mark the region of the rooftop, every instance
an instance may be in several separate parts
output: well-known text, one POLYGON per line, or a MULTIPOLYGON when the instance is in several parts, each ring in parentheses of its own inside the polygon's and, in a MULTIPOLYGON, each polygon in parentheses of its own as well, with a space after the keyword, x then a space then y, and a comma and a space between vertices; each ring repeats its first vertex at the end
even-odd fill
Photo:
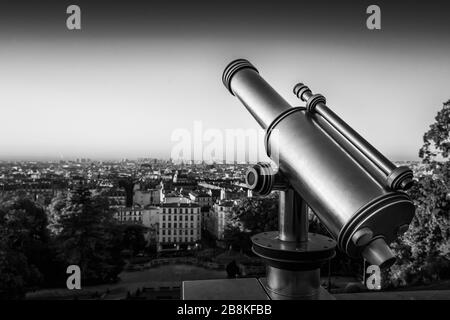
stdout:
POLYGON ((165 203, 161 205, 161 206, 165 208, 178 207, 189 207, 198 208, 199 206, 198 204, 194 203, 165 203))

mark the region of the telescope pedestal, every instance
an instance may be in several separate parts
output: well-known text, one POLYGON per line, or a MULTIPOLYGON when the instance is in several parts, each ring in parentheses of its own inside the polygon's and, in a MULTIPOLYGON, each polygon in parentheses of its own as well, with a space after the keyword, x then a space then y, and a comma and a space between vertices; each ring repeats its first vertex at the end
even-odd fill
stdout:
POLYGON ((266 232, 255 235, 251 239, 253 244, 252 249, 254 253, 264 259, 266 263, 266 279, 262 282, 270 299, 279 300, 318 299, 323 296, 323 288, 320 288, 320 269, 321 265, 335 256, 336 242, 331 238, 314 233, 308 233, 308 207, 301 197, 291 188, 280 190, 279 207, 279 231, 266 232))
MULTIPOLYGON (((234 301, 251 300, 281 300, 282 297, 276 297, 268 293, 267 288, 267 283, 266 278, 238 278, 236 279, 223 279, 205 280, 183 281, 182 285, 181 296, 182 300, 230 300, 234 301)), ((318 291, 318 295, 317 299, 324 300, 333 300, 336 298, 329 293, 321 286, 318 291)))
POLYGON ((252 237, 253 249, 254 253, 261 257, 266 261, 266 278, 262 283, 271 299, 280 300, 318 299, 324 296, 323 292, 323 288, 320 288, 320 268, 323 263, 334 257, 336 244, 334 240, 325 236, 313 233, 308 233, 308 240, 304 242, 283 241, 279 239, 279 233, 275 231, 258 234, 252 237))
MULTIPOLYGON (((270 299, 271 300, 309 300, 305 297, 301 298, 299 297, 294 299, 292 297, 274 293, 275 292, 269 292, 268 289, 267 278, 259 278, 259 283, 263 286, 266 293, 270 299)), ((322 286, 318 286, 317 294, 310 298, 309 299, 310 300, 335 300, 335 297, 331 294, 324 288, 322 286)))

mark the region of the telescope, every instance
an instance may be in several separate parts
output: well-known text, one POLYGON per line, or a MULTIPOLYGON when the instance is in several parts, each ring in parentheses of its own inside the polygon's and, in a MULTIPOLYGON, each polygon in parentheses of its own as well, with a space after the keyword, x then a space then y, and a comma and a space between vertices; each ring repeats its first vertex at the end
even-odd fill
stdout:
POLYGON ((247 187, 259 195, 266 195, 275 189, 280 192, 279 205, 279 230, 252 236, 252 251, 267 262, 267 272, 264 285, 271 299, 296 299, 320 297, 320 266, 334 256, 336 247, 352 257, 363 257, 369 264, 387 268, 395 262, 395 257, 388 245, 407 230, 415 211, 413 203, 405 192, 413 184, 413 173, 408 167, 395 165, 377 150, 329 108, 324 95, 314 94, 303 82, 294 86, 294 94, 306 105, 294 108, 274 90, 260 75, 257 69, 247 60, 239 59, 230 63, 224 71, 222 78, 223 84, 246 108, 265 131, 265 146, 268 156, 276 162, 277 168, 267 163, 259 163, 248 170, 246 176, 247 187), (308 232, 308 215, 309 207, 329 232, 331 237, 308 232))

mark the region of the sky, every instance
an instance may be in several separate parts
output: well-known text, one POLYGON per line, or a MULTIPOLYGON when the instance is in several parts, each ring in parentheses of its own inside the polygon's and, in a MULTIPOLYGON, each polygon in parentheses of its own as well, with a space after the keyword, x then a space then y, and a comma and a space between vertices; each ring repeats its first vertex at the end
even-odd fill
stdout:
POLYGON ((291 92, 296 82, 304 82, 315 92, 322 93, 327 99, 327 105, 391 160, 416 160, 423 136, 444 102, 450 99, 450 23, 448 5, 438 1, 376 1, 381 9, 381 30, 367 30, 366 25, 368 1, 150 1, 19 1, 0 2, 0 160, 19 159, 67 159, 76 158, 111 159, 148 157, 169 158, 174 145, 172 134, 180 128, 193 133, 195 123, 201 122, 203 130, 258 129, 258 125, 241 103, 226 90, 221 82, 223 68, 235 58, 247 58, 257 67, 261 75, 293 106, 301 104, 291 92), (81 30, 70 31, 66 27, 66 7, 75 3, 81 7, 81 30))

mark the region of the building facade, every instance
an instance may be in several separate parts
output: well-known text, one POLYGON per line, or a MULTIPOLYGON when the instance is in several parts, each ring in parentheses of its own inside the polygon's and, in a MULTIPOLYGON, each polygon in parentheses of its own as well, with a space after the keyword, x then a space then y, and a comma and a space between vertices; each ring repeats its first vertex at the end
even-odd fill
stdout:
POLYGON ((143 207, 151 205, 158 205, 162 202, 163 198, 163 190, 161 187, 157 187, 159 188, 144 190, 136 190, 134 191, 133 200, 133 204, 136 205, 143 207))
POLYGON ((189 197, 192 201, 197 202, 202 209, 205 208, 210 208, 213 206, 214 202, 214 200, 212 196, 205 192, 190 192, 189 195, 189 197))
POLYGON ((171 249, 192 248, 201 240, 201 223, 200 208, 198 204, 192 203, 168 203, 160 205, 159 209, 159 223, 158 236, 159 250, 171 249))
POLYGON ((142 208, 140 206, 130 207, 118 208, 114 216, 117 221, 124 224, 132 224, 141 225, 146 228, 144 235, 149 243, 156 242, 158 251, 170 250, 191 249, 196 248, 201 238, 201 213, 200 206, 195 203, 164 203, 157 206, 142 208))

